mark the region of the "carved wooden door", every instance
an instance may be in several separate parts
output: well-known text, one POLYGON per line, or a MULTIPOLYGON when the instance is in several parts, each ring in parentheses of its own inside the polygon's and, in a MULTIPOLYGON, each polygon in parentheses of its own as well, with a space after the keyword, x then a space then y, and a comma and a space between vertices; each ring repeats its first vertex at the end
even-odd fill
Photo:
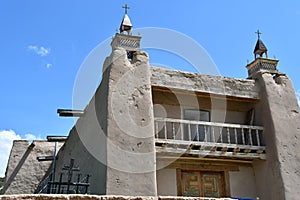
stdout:
POLYGON ((181 190, 179 195, 185 196, 196 197, 213 197, 217 198, 224 197, 225 195, 225 186, 224 173, 222 172, 217 172, 195 171, 181 171, 181 190))
POLYGON ((202 172, 201 175, 201 196, 208 197, 215 197, 217 198, 224 197, 225 192, 225 188, 224 173, 222 172, 202 172))
POLYGON ((183 171, 182 174, 182 182, 181 180, 182 188, 182 196, 199 197, 201 193, 200 190, 200 181, 201 183, 200 177, 200 173, 198 172, 193 172, 183 171))

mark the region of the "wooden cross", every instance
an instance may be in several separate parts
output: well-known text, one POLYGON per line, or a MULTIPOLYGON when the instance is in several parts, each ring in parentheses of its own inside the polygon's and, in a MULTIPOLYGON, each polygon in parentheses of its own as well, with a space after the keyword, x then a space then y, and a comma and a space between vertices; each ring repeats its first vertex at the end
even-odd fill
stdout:
POLYGON ((62 170, 67 170, 68 172, 68 177, 67 188, 67 192, 69 192, 71 181, 72 181, 73 171, 79 171, 79 167, 76 167, 74 164, 74 159, 70 159, 70 163, 69 165, 65 165, 62 170))
POLYGON ((258 39, 260 39, 260 35, 262 34, 258 29, 257 32, 254 32, 258 35, 258 39))
POLYGON ((121 7, 125 9, 125 13, 126 15, 129 8, 130 10, 130 7, 126 4, 124 4, 126 5, 121 7))

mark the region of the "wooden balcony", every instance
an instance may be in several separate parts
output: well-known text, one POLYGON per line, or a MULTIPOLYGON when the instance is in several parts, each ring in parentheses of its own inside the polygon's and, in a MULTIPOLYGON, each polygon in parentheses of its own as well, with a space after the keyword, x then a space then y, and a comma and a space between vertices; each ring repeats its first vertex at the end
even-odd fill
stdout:
POLYGON ((155 118, 155 129, 156 149, 157 153, 172 154, 186 154, 202 156, 219 157, 225 157, 247 159, 265 159, 265 148, 263 140, 263 127, 259 126, 255 126, 223 123, 199 121, 195 121, 179 119, 163 118, 155 118))

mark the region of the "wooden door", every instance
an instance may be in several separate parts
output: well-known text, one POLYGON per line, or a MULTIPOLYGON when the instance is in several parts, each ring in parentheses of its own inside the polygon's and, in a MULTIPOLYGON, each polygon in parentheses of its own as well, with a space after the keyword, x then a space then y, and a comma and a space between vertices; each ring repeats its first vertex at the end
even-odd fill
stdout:
POLYGON ((225 185, 224 172, 220 172, 200 171, 184 171, 182 170, 180 174, 181 179, 177 179, 181 182, 179 184, 178 182, 179 189, 178 191, 180 196, 201 197, 213 197, 217 198, 224 197, 225 195, 225 185))
POLYGON ((188 171, 183 171, 181 175, 182 192, 182 196, 198 197, 201 195, 200 186, 201 181, 200 178, 200 172, 188 171))
POLYGON ((225 195, 225 186, 224 173, 222 172, 202 172, 201 175, 201 196, 206 197, 214 197, 218 198, 226 196, 225 195))

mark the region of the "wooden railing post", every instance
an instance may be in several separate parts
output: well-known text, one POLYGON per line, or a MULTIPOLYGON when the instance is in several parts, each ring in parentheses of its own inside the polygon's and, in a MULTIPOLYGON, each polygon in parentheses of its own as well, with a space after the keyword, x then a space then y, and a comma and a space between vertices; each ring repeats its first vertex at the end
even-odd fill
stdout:
POLYGON ((189 122, 188 127, 188 141, 191 141, 191 126, 189 122))
POLYGON ((164 129, 164 139, 168 139, 167 136, 167 122, 165 120, 164 129))
POLYGON ((257 146, 260 146, 260 142, 259 133, 258 129, 256 129, 256 134, 257 142, 257 146))
POLYGON ((203 128, 204 139, 203 142, 217 143, 238 144, 241 138, 242 145, 261 146, 262 142, 260 139, 260 135, 263 131, 263 127, 259 126, 255 126, 223 123, 200 121, 187 120, 181 119, 159 118, 155 118, 155 138, 159 139, 172 140, 179 140, 183 141, 186 140, 190 141, 194 140, 201 143, 202 135, 200 139, 200 131, 202 131, 202 126, 203 128), (180 136, 176 137, 176 125, 174 124, 178 124, 178 129, 180 136), (217 139, 216 137, 216 130, 214 129, 219 129, 219 134, 217 139), (196 132, 195 138, 192 138, 195 130, 196 132), (160 131, 160 123, 162 124, 162 128, 160 131), (168 131, 168 124, 171 124, 168 131), (163 134, 159 134, 161 130, 163 134), (225 135, 223 135, 223 128, 224 132, 225 135), (196 126, 195 128, 191 126, 196 126), (199 129, 201 125, 201 130, 199 129), (253 129, 253 134, 251 133, 253 129))

